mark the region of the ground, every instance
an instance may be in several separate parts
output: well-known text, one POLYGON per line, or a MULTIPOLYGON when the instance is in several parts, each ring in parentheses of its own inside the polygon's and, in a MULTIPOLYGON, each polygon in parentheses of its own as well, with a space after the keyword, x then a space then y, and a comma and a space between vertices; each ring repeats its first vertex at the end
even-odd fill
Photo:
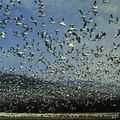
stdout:
POLYGON ((32 119, 39 120, 45 120, 50 119, 54 120, 53 119, 57 120, 61 119, 59 120, 63 119, 63 120, 67 119, 76 120, 74 119, 81 120, 85 119, 94 120, 101 119, 101 120, 105 119, 106 120, 106 119, 111 120, 109 119, 116 120, 118 118, 119 114, 120 113, 115 112, 117 113, 112 113, 113 112, 109 113, 74 113, 76 114, 70 113, 61 113, 63 114, 59 113, 54 114, 52 113, 44 113, 40 114, 28 113, 0 113, 0 120, 34 120, 32 119))

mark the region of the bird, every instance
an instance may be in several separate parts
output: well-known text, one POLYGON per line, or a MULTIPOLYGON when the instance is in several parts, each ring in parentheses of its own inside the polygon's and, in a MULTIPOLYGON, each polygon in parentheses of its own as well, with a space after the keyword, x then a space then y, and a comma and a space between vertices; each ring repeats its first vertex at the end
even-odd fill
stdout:
POLYGON ((24 18, 23 15, 21 15, 19 16, 14 18, 14 19, 16 23, 16 25, 22 25, 23 23, 22 22, 24 18))
POLYGON ((90 38, 92 38, 92 36, 94 33, 94 28, 91 28, 89 32, 90 38))
POLYGON ((24 57, 24 55, 25 53, 21 51, 17 51, 16 54, 18 57, 24 57))
POLYGON ((52 41, 48 40, 43 41, 45 42, 45 46, 49 49, 51 49, 51 42, 52 41))
POLYGON ((67 25, 65 23, 64 17, 60 22, 61 27, 62 26, 63 26, 67 25))
POLYGON ((102 3, 108 3, 110 1, 108 0, 102 0, 102 3))
POLYGON ((93 41, 99 41, 100 39, 100 35, 98 34, 96 34, 95 39, 94 37, 93 41))
POLYGON ((93 6, 92 4, 92 9, 97 9, 98 8, 97 3, 97 1, 95 0, 93 6))
POLYGON ((69 45, 67 45, 71 48, 74 48, 75 47, 73 43, 69 43, 69 45))
MULTIPOLYGON (((38 17, 45 17, 46 16, 44 12, 44 2, 41 0, 37 1, 39 2, 38 6, 40 7, 38 8, 39 10, 38 9, 39 15, 38 17)), ((36 2, 35 1, 35 3, 36 3, 36 2)))
POLYGON ((38 32, 38 36, 41 36, 42 40, 44 37, 45 39, 48 33, 45 31, 41 32, 38 32))
POLYGON ((55 30, 56 36, 58 34, 60 30, 58 29, 55 30))
POLYGON ((109 24, 112 22, 114 22, 114 19, 112 14, 110 14, 109 20, 109 24))
POLYGON ((13 35, 16 37, 19 37, 19 33, 17 31, 13 31, 13 35))
POLYGON ((82 54, 81 52, 82 56, 89 56, 91 54, 88 52, 82 52, 82 54))
POLYGON ((50 18, 49 22, 51 23, 49 24, 54 24, 56 22, 52 19, 54 18, 50 18))
POLYGON ((83 10, 81 9, 77 10, 79 11, 82 16, 83 14, 83 10))
POLYGON ((95 0, 93 5, 92 6, 92 12, 94 13, 95 17, 98 12, 98 8, 97 1, 95 0))
POLYGON ((81 43, 81 39, 84 37, 78 35, 76 38, 77 42, 80 43, 81 43))
POLYGON ((3 8, 4 12, 4 16, 9 16, 10 15, 10 11, 9 8, 3 8))
POLYGON ((81 9, 77 10, 80 12, 81 16, 81 17, 83 20, 84 22, 87 16, 83 14, 83 10, 81 9))
POLYGON ((37 4, 37 0, 34 0, 34 3, 37 4))
POLYGON ((75 27, 72 23, 72 25, 69 25, 68 32, 70 35, 72 32, 76 32, 77 31, 77 27, 76 29, 75 27))
POLYGON ((86 22, 89 24, 94 22, 93 18, 91 16, 86 22))
POLYGON ((31 23, 35 23, 33 24, 37 25, 37 20, 35 20, 31 15, 31 23))
POLYGON ((38 17, 45 17, 46 15, 42 12, 41 11, 38 17))
POLYGON ((1 36, 4 40, 6 37, 6 32, 0 32, 0 38, 1 36))
POLYGON ((120 44, 116 45, 116 44, 117 43, 113 42, 112 48, 116 50, 120 47, 120 44))
POLYGON ((3 10, 3 4, 0 0, 0 10, 3 10))
POLYGON ((43 21, 41 26, 43 27, 46 27, 46 25, 43 21))
POLYGON ((21 0, 17 0, 17 3, 20 4, 21 4, 21 0))
POLYGON ((87 22, 85 22, 83 26, 80 30, 81 32, 86 30, 88 27, 87 26, 87 22))
POLYGON ((118 29, 118 31, 116 35, 115 34, 114 38, 120 38, 120 29, 118 29))
POLYGON ((101 32, 100 39, 104 39, 106 36, 106 32, 101 32))
POLYGON ((93 28, 93 29, 97 29, 98 28, 96 23, 94 23, 93 28))
POLYGON ((119 24, 120 22, 118 17, 116 17, 115 22, 115 24, 119 24))
POLYGON ((26 35, 30 34, 26 31, 24 31, 20 34, 22 34, 22 37, 26 37, 26 35))

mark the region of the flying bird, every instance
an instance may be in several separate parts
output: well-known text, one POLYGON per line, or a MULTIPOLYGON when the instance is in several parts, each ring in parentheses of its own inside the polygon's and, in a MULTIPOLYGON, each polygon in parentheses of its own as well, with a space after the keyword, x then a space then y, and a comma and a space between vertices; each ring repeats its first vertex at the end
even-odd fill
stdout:
POLYGON ((112 22, 114 22, 114 19, 112 14, 110 14, 109 20, 109 24, 112 22))
POLYGON ((49 22, 51 23, 49 24, 54 24, 56 22, 52 19, 54 18, 50 18, 49 22))
POLYGON ((64 18, 63 18, 60 23, 61 26, 65 26, 66 25, 65 22, 64 18))
POLYGON ((6 37, 6 32, 0 32, 0 38, 1 36, 4 40, 6 37))
POLYGON ((113 37, 117 38, 120 38, 120 29, 118 29, 118 31, 116 35, 113 37))

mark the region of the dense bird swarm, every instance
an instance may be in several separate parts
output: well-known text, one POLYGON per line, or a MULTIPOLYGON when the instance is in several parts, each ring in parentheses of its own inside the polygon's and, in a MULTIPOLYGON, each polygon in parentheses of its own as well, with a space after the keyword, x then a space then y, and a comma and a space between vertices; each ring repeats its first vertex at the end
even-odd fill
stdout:
MULTIPOLYGON (((23 11, 18 14, 13 12, 16 9, 18 9, 23 6, 23 0, 9 0, 5 2, 2 0, 0 2, 0 71, 1 69, 0 78, 0 111, 15 111, 17 110, 21 112, 25 110, 25 111, 30 112, 50 112, 61 111, 78 111, 83 108, 77 107, 81 105, 86 106, 85 109, 89 111, 93 110, 92 107, 100 103, 105 107, 107 103, 102 101, 106 100, 113 100, 120 96, 120 90, 119 86, 120 78, 120 30, 120 22, 119 18, 112 13, 106 15, 107 19, 107 26, 116 26, 116 30, 111 34, 103 28, 102 30, 96 20, 99 15, 101 11, 101 7, 106 5, 111 4, 109 0, 99 0, 92 1, 92 5, 89 7, 89 11, 83 8, 81 8, 75 11, 75 14, 78 14, 79 18, 80 24, 74 24, 71 20, 71 24, 68 24, 65 16, 58 20, 52 16, 48 18, 45 10, 45 5, 43 0, 31 0, 36 8, 35 14, 31 14, 25 15, 23 11), (53 31, 52 26, 55 26, 53 31), (112 39, 112 43, 109 39, 108 38, 112 39), (22 103, 25 106, 21 107, 22 103), (49 26, 51 29, 50 31, 49 26)), ((111 108, 120 107, 114 102, 110 104, 111 108)), ((83 1, 81 0, 80 5, 83 1)), ((95 106, 94 110, 96 110, 95 106)))

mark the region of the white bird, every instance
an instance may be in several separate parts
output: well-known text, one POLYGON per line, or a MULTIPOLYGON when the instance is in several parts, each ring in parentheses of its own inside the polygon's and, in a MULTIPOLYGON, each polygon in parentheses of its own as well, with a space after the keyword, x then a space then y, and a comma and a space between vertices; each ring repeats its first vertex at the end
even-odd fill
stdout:
POLYGON ((18 51, 16 54, 17 56, 22 57, 24 56, 24 52, 18 51))
POLYGON ((43 41, 45 42, 45 45, 49 51, 50 49, 51 51, 52 47, 51 45, 52 45, 50 40, 46 39, 48 40, 43 41))
POLYGON ((43 21, 41 26, 43 27, 46 27, 45 23, 43 21))
POLYGON ((62 60, 66 60, 67 58, 67 53, 63 53, 63 55, 61 57, 62 60))
POLYGON ((60 23, 61 26, 65 26, 66 25, 64 19, 65 18, 63 18, 60 23))
POLYGON ((83 26, 80 30, 81 32, 86 30, 88 27, 87 28, 87 23, 85 22, 83 26))
POLYGON ((109 24, 112 22, 114 22, 114 19, 112 14, 110 14, 109 20, 109 24))
POLYGON ((115 24, 119 24, 120 22, 118 17, 116 17, 115 22, 115 24))
POLYGON ((14 6, 15 6, 15 0, 9 0, 9 3, 14 6))
POLYGON ((120 38, 120 29, 118 29, 118 33, 113 37, 117 38, 120 38))
POLYGON ((82 55, 85 56, 89 56, 91 54, 88 52, 82 52, 82 55))
POLYGON ((113 42, 112 48, 116 50, 118 49, 119 46, 120 48, 120 44, 116 45, 116 44, 117 43, 113 42))
POLYGON ((4 39, 6 38, 6 32, 0 32, 0 36, 4 39))
POLYGON ((23 24, 22 21, 24 19, 22 15, 21 15, 17 17, 15 17, 14 21, 15 19, 16 25, 22 25, 23 24))
POLYGON ((100 35, 98 33, 93 40, 94 41, 99 41, 100 39, 100 35))
POLYGON ((74 27, 74 25, 70 25, 68 31, 70 33, 77 31, 77 28, 74 27))
POLYGON ((96 0, 95 1, 92 7, 92 11, 94 14, 95 16, 98 12, 98 8, 96 0))
POLYGON ((16 37, 19 37, 19 35, 17 31, 13 31, 13 35, 16 37))
POLYGON ((87 21, 89 23, 93 23, 94 21, 91 16, 87 21))
POLYGON ((54 24, 56 22, 52 19, 54 18, 50 18, 49 22, 51 23, 49 24, 54 24))
POLYGON ((29 34, 27 33, 29 32, 25 31, 21 33, 23 38, 24 36, 25 38, 25 36, 29 34))
POLYGON ((58 29, 55 30, 56 36, 60 30, 58 29))
POLYGON ((67 45, 71 48, 74 48, 75 47, 73 43, 69 43, 69 45, 67 45))
POLYGON ((96 0, 95 0, 93 5, 92 8, 93 9, 98 9, 97 3, 96 0))
POLYGON ((102 3, 108 3, 110 1, 108 0, 102 0, 102 3))
POLYGON ((33 24, 37 25, 37 20, 35 20, 31 15, 31 23, 35 23, 33 24))
POLYGON ((93 29, 97 29, 98 27, 96 23, 94 23, 93 28, 93 29))
POLYGON ((100 35, 100 39, 104 39, 106 36, 106 32, 100 32, 103 34, 100 35))

